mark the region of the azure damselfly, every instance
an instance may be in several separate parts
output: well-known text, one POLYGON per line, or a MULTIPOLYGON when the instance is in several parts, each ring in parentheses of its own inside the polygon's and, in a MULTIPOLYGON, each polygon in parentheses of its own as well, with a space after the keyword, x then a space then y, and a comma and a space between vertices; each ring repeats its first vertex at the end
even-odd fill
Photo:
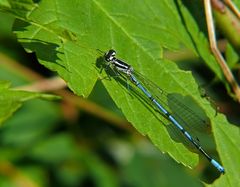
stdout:
MULTIPOLYGON (((186 123, 186 120, 182 118, 184 117, 174 115, 168 111, 164 105, 161 100, 161 98, 165 92, 160 88, 158 86, 151 82, 147 82, 146 83, 147 79, 144 80, 143 77, 133 69, 133 67, 125 62, 115 57, 116 55, 116 51, 112 49, 105 53, 104 58, 105 60, 112 69, 118 73, 127 77, 134 85, 138 87, 141 92, 145 95, 164 117, 168 119, 187 140, 199 151, 204 155, 207 159, 219 172, 223 173, 225 172, 224 168, 203 149, 198 141, 198 139, 194 138, 193 137, 184 127, 183 123, 186 123), (153 89, 153 88, 149 89, 148 85, 150 85, 156 89, 159 93, 159 95, 155 94, 153 94, 149 91, 153 89), (139 77, 142 77, 140 81, 139 77)), ((181 105, 181 107, 185 107, 185 111, 194 117, 199 118, 193 113, 194 112, 183 105, 181 105)))

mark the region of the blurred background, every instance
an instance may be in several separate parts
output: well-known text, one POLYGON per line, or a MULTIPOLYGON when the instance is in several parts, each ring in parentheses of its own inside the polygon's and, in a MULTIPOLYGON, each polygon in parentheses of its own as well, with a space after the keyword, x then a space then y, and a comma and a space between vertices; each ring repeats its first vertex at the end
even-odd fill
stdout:
MULTIPOLYGON (((129 187, 140 187, 179 186, 180 181, 182 186, 202 186, 201 180, 207 183, 213 182, 220 175, 204 158, 200 158, 200 163, 195 169, 189 169, 175 162, 167 154, 163 154, 155 148, 147 138, 142 136, 131 127, 114 103, 99 80, 88 100, 75 96, 66 88, 58 89, 55 94, 62 96, 62 100, 56 101, 31 100, 27 102, 10 118, 0 127, 0 187, 16 186, 33 187, 43 186, 92 187, 112 187, 116 186, 129 187)), ((56 75, 38 63, 35 54, 26 53, 15 37, 11 30, 14 18, 8 15, 0 13, 0 80, 8 80, 12 82, 12 87, 27 86, 35 82, 49 79, 56 75)), ((194 63, 201 60, 197 58, 186 49, 173 53, 165 50, 164 56, 169 59, 175 61, 181 69, 191 70, 198 83, 206 92, 208 97, 219 110, 227 115, 229 121, 235 124, 239 124, 239 105, 229 97, 222 84, 214 80, 214 76, 203 63, 194 63)), ((215 156, 214 147, 208 146, 207 151, 215 156)))

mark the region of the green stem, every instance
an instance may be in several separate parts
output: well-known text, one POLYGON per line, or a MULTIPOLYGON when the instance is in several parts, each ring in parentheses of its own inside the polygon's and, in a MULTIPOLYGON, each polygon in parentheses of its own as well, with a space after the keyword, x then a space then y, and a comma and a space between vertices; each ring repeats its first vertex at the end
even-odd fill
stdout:
POLYGON ((229 41, 238 52, 240 49, 240 19, 238 19, 232 11, 226 6, 225 5, 224 11, 220 11, 220 10, 214 8, 213 11, 216 23, 216 25, 221 32, 229 41))

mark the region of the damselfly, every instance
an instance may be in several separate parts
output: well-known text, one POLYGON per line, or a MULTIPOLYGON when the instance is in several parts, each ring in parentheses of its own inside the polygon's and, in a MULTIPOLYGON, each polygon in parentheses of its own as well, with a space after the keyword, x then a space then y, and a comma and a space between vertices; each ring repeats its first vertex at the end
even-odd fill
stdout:
MULTIPOLYGON (((198 150, 203 154, 216 169, 222 173, 226 172, 225 171, 224 168, 205 151, 201 146, 198 141, 198 139, 194 138, 193 137, 184 127, 183 123, 187 123, 188 122, 179 115, 178 116, 173 114, 165 107, 166 103, 162 104, 161 98, 165 92, 160 88, 153 83, 142 77, 144 76, 139 76, 140 74, 135 71, 134 71, 133 67, 128 64, 125 62, 115 57, 117 52, 113 50, 109 50, 109 51, 105 53, 104 58, 105 60, 111 68, 118 73, 122 75, 127 77, 134 85, 138 87, 143 94, 147 97, 158 111, 173 124, 182 135, 198 150), (159 95, 151 93, 151 91, 153 88, 159 91, 159 95), (150 84, 151 88, 150 90, 148 85, 150 84)), ((198 119, 197 115, 193 113, 194 112, 183 105, 181 105, 188 114, 198 119)))

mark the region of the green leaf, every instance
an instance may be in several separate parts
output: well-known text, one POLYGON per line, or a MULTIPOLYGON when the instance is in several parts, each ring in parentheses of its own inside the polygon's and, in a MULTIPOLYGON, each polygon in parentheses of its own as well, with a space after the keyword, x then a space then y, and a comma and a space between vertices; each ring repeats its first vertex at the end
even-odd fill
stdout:
MULTIPOLYGON (((128 164, 124 164, 122 170, 122 174, 127 182, 128 186, 148 187, 171 186, 179 186, 179 181, 181 181, 181 186, 185 186, 198 187, 202 186, 200 181, 195 180, 184 172, 181 168, 176 166, 177 164, 171 162, 166 158, 162 155, 158 154, 152 154, 155 151, 147 149, 145 155, 143 149, 135 153, 128 162, 128 164)), ((132 147, 131 150, 132 152, 132 147)))
MULTIPOLYGON (((22 148, 31 146, 36 142, 40 140, 45 139, 45 136, 49 136, 47 133, 51 131, 57 124, 61 115, 57 103, 48 101, 38 100, 35 99, 27 102, 14 116, 14 117, 7 120, 2 128, 1 141, 3 145, 9 145, 14 146, 16 152, 16 147, 21 147, 22 148)), ((15 152, 14 154, 10 153, 11 157, 7 154, 6 158, 10 159, 12 157, 16 157, 17 154, 15 152)), ((2 153, 1 151, 1 155, 3 155, 2 153)))
MULTIPOLYGON (((120 84, 115 78, 107 79, 105 73, 99 74, 100 70, 96 66, 97 57, 104 55, 98 53, 96 49, 105 50, 112 48, 118 50, 118 57, 131 64, 136 69, 169 93, 177 93, 184 96, 189 95, 193 97, 196 102, 205 112, 210 119, 217 147, 227 172, 232 169, 228 162, 229 156, 223 153, 226 147, 222 146, 227 144, 228 138, 224 138, 229 125, 224 117, 220 114, 215 118, 215 112, 210 103, 199 96, 198 87, 190 72, 180 70, 174 63, 162 58, 162 49, 167 48, 171 50, 179 49, 182 46, 189 48, 202 56, 218 77, 222 78, 220 69, 210 53, 206 36, 202 33, 193 17, 182 3, 175 4, 176 1, 169 0, 159 1, 155 0, 147 1, 126 0, 118 1, 95 0, 89 1, 58 0, 52 1, 42 0, 35 8, 22 14, 21 9, 13 9, 14 13, 18 18, 15 23, 14 30, 19 40, 27 51, 36 52, 39 62, 57 73, 67 82, 69 86, 76 94, 85 96, 89 95, 98 77, 101 77, 103 82, 109 93, 117 105, 122 111, 126 117, 141 134, 148 136, 151 140, 162 152, 166 152, 178 162, 190 167, 194 167, 198 161, 198 156, 190 151, 182 144, 173 141, 166 128, 161 122, 168 123, 164 118, 158 119, 160 114, 150 109, 136 97, 126 87, 127 83, 120 84), (178 14, 180 10, 183 14, 178 14)), ((235 164, 240 163, 239 159, 236 157, 235 164)), ((18 1, 10 1, 14 4, 18 1)), ((235 180, 235 176, 229 176, 235 180)), ((231 133, 226 136, 232 137, 231 133)))
POLYGON ((233 47, 229 44, 227 44, 226 53, 225 51, 226 58, 228 65, 231 69, 234 68, 235 64, 236 66, 239 60, 239 57, 235 51, 234 51, 233 47))
POLYGON ((239 154, 240 156, 239 139, 239 128, 235 126, 228 124, 224 124, 225 118, 222 116, 214 120, 215 124, 213 131, 215 132, 214 136, 219 137, 218 141, 219 143, 218 147, 219 153, 223 159, 224 167, 225 165, 226 172, 225 176, 221 178, 211 185, 207 185, 209 186, 218 187, 230 186, 235 187, 233 186, 238 186, 239 184, 240 173, 236 171, 240 171, 240 161, 239 154))
POLYGON ((61 134, 50 138, 46 139, 45 140, 40 142, 38 146, 37 144, 33 149, 31 155, 32 158, 37 159, 38 159, 49 164, 59 164, 63 162, 65 160, 71 159, 74 155, 74 153, 76 150, 71 136, 67 134, 61 134))
POLYGON ((195 54, 199 55, 220 80, 223 81, 225 80, 221 70, 217 62, 212 54, 210 50, 208 39, 208 35, 207 30, 205 16, 203 2, 199 1, 197 1, 194 3, 189 3, 188 1, 184 0, 182 1, 178 0, 179 7, 181 12, 186 29, 191 37, 194 48, 195 54))
MULTIPOLYGON (((92 89, 97 79, 96 69, 93 65, 96 59, 96 49, 107 49, 123 45, 131 46, 132 49, 122 47, 122 51, 128 54, 136 47, 153 58, 161 58, 162 47, 172 49, 176 49, 184 43, 188 46, 192 48, 190 40, 183 27, 174 4, 172 1, 165 1, 161 3, 153 0, 154 4, 145 2, 145 4, 125 1, 120 3, 114 4, 117 2, 109 1, 94 1, 88 2, 80 1, 76 4, 75 1, 58 1, 57 4, 52 1, 41 1, 36 9, 25 12, 25 15, 20 15, 21 10, 13 9, 14 13, 20 20, 16 21, 14 28, 19 40, 28 51, 35 51, 40 62, 50 69, 56 71, 67 81, 69 86, 74 92, 84 96, 88 96, 92 89), (171 18, 170 23, 165 24, 165 17, 171 18), (160 9, 162 16, 156 16, 160 9), (131 11, 125 9, 126 6, 131 7, 131 11), (111 41, 111 31, 113 37, 115 41, 111 41), (124 37, 124 40, 119 40, 118 37, 124 37), (116 8, 111 12, 112 6, 116 8), (150 25, 147 27, 142 27, 142 25, 150 25), (161 32, 162 37, 159 37, 159 32, 161 32), (145 10, 149 14, 143 14, 145 10), (111 45, 115 42, 116 46, 111 45), (178 34, 175 33, 177 28, 178 34), (47 11, 50 9, 54 11, 47 11)), ((19 1, 11 1, 15 8, 19 5, 19 1)))
POLYGON ((37 7, 37 4, 34 4, 32 0, 4 0, 0 1, 0 8, 1 10, 6 12, 10 12, 16 16, 23 17, 28 16, 28 14, 30 14, 33 9, 37 7))
POLYGON ((73 138, 70 134, 59 134, 46 139, 34 148, 31 154, 32 158, 40 160, 49 164, 54 164, 58 166, 57 175, 61 181, 67 185, 72 182, 77 184, 73 185, 75 186, 79 183, 79 177, 84 174, 81 174, 81 170, 86 169, 96 181, 98 187, 112 187, 117 186, 117 182, 114 176, 109 168, 105 166, 99 158, 94 154, 85 150, 81 150, 81 147, 77 146, 73 138))
POLYGON ((30 100, 35 98, 48 99, 55 99, 59 97, 47 94, 37 93, 10 89, 10 83, 6 81, 0 81, 0 124, 3 122, 13 114, 25 101, 30 100))
POLYGON ((3 10, 4 7, 8 8, 8 11, 11 7, 11 6, 8 1, 9 0, 0 0, 0 4, 3 10))
POLYGON ((239 9, 240 5, 240 1, 238 0, 233 0, 233 1, 235 4, 235 6, 236 4, 239 9))

